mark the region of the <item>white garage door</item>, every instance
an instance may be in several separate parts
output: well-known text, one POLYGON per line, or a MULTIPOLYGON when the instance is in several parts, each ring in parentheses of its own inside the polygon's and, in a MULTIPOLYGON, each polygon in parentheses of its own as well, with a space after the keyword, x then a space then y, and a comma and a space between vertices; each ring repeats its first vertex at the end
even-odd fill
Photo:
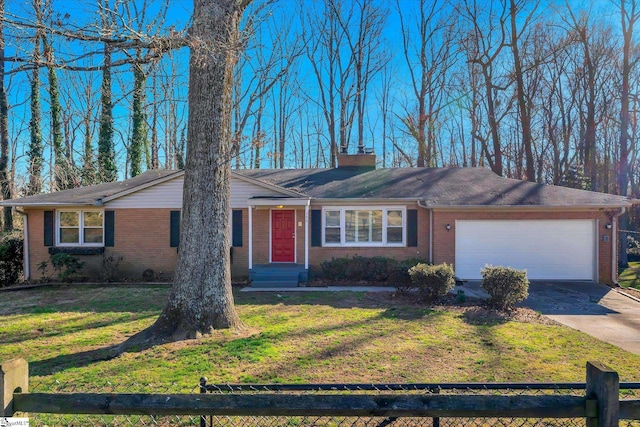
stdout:
POLYGON ((595 220, 518 220, 508 221, 488 220, 468 221, 459 220, 455 226, 455 265, 456 275, 462 279, 481 279, 480 270, 487 265, 512 267, 518 269, 526 269, 528 278, 535 280, 557 279, 562 280, 594 280, 596 267, 595 242, 595 220))

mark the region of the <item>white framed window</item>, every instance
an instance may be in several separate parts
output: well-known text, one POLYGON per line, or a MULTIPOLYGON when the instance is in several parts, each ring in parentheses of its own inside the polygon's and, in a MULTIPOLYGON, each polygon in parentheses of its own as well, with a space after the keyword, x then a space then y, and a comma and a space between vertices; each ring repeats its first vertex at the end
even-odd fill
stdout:
POLYGON ((56 212, 56 246, 104 246, 104 211, 96 210, 60 210, 56 212))
POLYGON ((322 222, 322 236, 323 246, 406 246, 406 209, 402 207, 327 207, 323 209, 322 222))

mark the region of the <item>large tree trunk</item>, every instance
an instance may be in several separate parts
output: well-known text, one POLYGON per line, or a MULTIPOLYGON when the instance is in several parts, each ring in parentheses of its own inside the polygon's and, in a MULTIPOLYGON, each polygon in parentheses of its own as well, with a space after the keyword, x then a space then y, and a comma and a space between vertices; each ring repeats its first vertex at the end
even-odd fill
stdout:
POLYGON ((237 0, 196 0, 194 4, 190 66, 188 136, 187 160, 185 167, 183 207, 181 224, 180 253, 173 286, 167 305, 153 326, 128 341, 135 343, 145 341, 149 343, 196 338, 222 328, 243 328, 244 326, 236 312, 233 301, 229 263, 230 252, 229 239, 229 209, 231 160, 232 156, 231 139, 232 80, 238 42, 238 24, 245 5, 237 0))

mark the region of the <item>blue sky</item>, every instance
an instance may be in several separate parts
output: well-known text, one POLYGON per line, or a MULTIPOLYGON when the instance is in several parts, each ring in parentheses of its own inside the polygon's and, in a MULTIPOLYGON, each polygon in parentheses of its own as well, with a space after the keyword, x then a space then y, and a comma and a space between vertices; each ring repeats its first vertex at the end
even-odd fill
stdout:
MULTIPOLYGON (((16 153, 19 158, 18 169, 23 170, 28 137, 27 126, 30 117, 28 109, 28 76, 24 73, 16 73, 5 82, 9 87, 11 109, 11 134, 16 146, 16 153)), ((116 100, 115 115, 117 131, 116 136, 120 176, 124 178, 124 146, 130 133, 131 79, 131 68, 124 66, 114 71, 114 100, 116 100)), ((397 101, 403 98, 408 91, 408 69, 400 53, 402 40, 396 2, 379 0, 379 5, 388 8, 389 12, 383 34, 390 50, 396 54, 392 60, 392 71, 395 83, 392 94, 397 101)), ((95 94, 90 106, 85 103, 76 84, 82 81, 91 81, 96 91, 100 83, 100 72, 80 74, 59 70, 59 76, 63 90, 63 101, 70 110, 90 109, 98 113, 98 100, 95 94)), ((79 28, 97 20, 95 1, 77 1, 54 0, 53 9, 65 23, 79 28)), ((262 11, 265 21, 280 22, 291 17, 296 18, 301 9, 308 9, 320 4, 316 1, 278 0, 262 11)), ((367 109, 368 113, 367 146, 373 146, 380 156, 380 110, 376 95, 379 91, 379 74, 368 98, 367 109)), ((186 26, 192 11, 192 1, 174 0, 169 3, 169 11, 162 32, 171 25, 180 30, 186 26)), ((188 51, 184 49, 173 54, 176 59, 174 72, 176 84, 172 96, 186 100, 188 72, 188 51)), ((313 98, 317 90, 308 60, 301 58, 297 66, 303 90, 313 98)), ((86 52, 87 45, 73 44, 59 38, 54 45, 58 57, 86 52)), ((33 12, 29 3, 22 0, 7 0, 6 9, 8 13, 23 17, 33 17, 33 12)), ((618 25, 614 4, 607 0, 597 0, 588 3, 598 15, 612 14, 610 21, 618 25)), ((45 138, 48 134, 48 100, 46 80, 46 72, 42 70, 40 76, 42 84, 41 91, 43 102, 43 127, 45 138)), ((304 126, 310 134, 314 124, 309 122, 301 123, 300 120, 308 120, 312 116, 300 114, 296 122, 291 124, 292 131, 287 138, 293 141, 300 136, 299 127, 304 126)), ((27 39, 17 43, 8 43, 7 55, 14 53, 30 55, 33 46, 27 39)), ((539 13, 546 18, 565 6, 563 2, 556 5, 550 2, 542 2, 539 13)), ((415 17, 415 9, 419 4, 419 0, 398 0, 406 16, 415 17)), ((162 2, 152 0, 148 2, 148 17, 155 16, 162 2)), ((294 19, 288 35, 293 38, 300 30, 298 19, 294 19)), ((181 126, 186 122, 186 103, 180 102, 181 126)), ((80 60, 79 65, 99 64, 99 55, 91 59, 80 60)), ((82 133, 77 133, 75 137, 76 150, 81 150, 82 133)), ((587 6, 584 2, 572 1, 570 6, 578 8, 587 6)), ((292 155, 287 157, 287 166, 297 166, 292 155)), ((169 75, 165 60, 161 65, 163 75, 169 75)), ((73 126, 77 126, 80 112, 74 112, 73 126)), ((270 46, 266 43, 259 47, 268 54, 270 46)), ((272 121, 273 113, 267 108, 264 114, 272 121)), ((256 59, 256 50, 251 50, 250 62, 256 59)), ((401 139, 407 137, 397 130, 396 138, 401 139)), ((265 157, 262 167, 270 165, 265 157)), ((152 81, 148 81, 149 95, 152 81)), ((254 2, 254 6, 259 6, 260 2, 254 2)), ((265 121, 268 130, 270 125, 265 121)))

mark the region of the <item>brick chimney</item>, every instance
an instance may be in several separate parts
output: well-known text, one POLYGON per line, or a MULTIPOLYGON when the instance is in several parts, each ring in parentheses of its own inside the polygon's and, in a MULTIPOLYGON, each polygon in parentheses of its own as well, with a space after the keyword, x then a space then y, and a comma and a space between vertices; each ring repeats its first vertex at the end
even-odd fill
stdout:
POLYGON ((357 170, 368 171, 376 169, 376 155, 372 152, 367 152, 363 153, 352 154, 342 153, 338 153, 338 169, 357 170))

